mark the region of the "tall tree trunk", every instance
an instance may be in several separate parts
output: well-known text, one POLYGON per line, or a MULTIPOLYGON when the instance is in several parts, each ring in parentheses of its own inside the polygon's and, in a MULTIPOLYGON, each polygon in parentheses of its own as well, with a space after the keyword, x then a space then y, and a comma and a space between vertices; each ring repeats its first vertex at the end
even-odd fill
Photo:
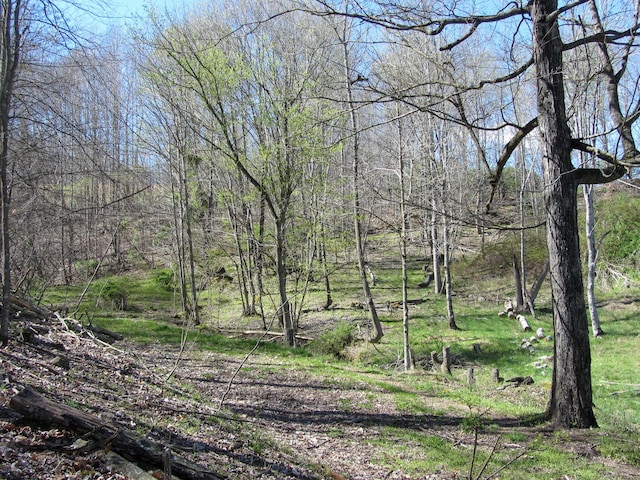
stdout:
POLYGON ((352 138, 352 201, 355 237, 359 272, 366 303, 371 316, 373 331, 369 339, 370 343, 378 343, 383 335, 382 326, 378 316, 366 271, 366 263, 361 217, 363 213, 360 202, 360 176, 359 171, 360 165, 359 136, 356 112, 357 105, 354 100, 353 91, 353 84, 351 80, 351 70, 349 62, 346 19, 345 22, 345 30, 341 39, 343 52, 343 61, 346 91, 347 95, 347 104, 349 111, 349 125, 352 138))
MULTIPOLYGON (((401 264, 402 274, 402 298, 403 320, 403 336, 404 358, 404 366, 406 372, 413 368, 413 362, 410 344, 410 321, 408 299, 407 249, 408 222, 407 205, 407 188, 405 184, 405 164, 403 146, 403 138, 402 119, 397 120, 398 128, 398 149, 399 171, 400 197, 401 230, 400 235, 401 264)), ((397 115, 400 119, 400 113, 398 110, 397 115)))
POLYGON ((200 324, 199 312, 197 302, 197 293, 195 273, 195 264, 193 238, 191 223, 191 207, 188 177, 188 167, 186 155, 182 154, 181 159, 183 167, 183 174, 181 178, 184 204, 184 216, 183 220, 185 227, 187 256, 189 272, 189 279, 191 294, 190 300, 191 306, 189 313, 195 326, 200 324))
POLYGON ((449 328, 456 330, 458 329, 455 319, 455 315, 453 307, 452 292, 452 286, 450 266, 450 255, 449 232, 449 223, 448 212, 444 212, 443 217, 443 243, 444 281, 447 311, 447 315, 449 328))
POLYGON ((432 259, 434 279, 434 290, 436 294, 441 294, 443 291, 443 284, 441 270, 441 259, 442 257, 440 245, 440 241, 438 231, 438 205, 437 194, 435 193, 436 189, 432 187, 431 225, 430 235, 431 237, 432 255, 432 259))
POLYGON ((14 87, 21 54, 21 34, 20 25, 23 7, 20 0, 9 0, 2 3, 0 15, 2 32, 1 49, 0 54, 2 61, 0 67, 0 143, 0 204, 1 227, 0 239, 2 246, 2 309, 0 323, 0 344, 5 347, 8 343, 9 337, 8 329, 10 316, 11 278, 9 217, 10 205, 8 168, 9 158, 9 143, 10 139, 9 128, 14 87))
POLYGON ((265 195, 261 192, 259 215, 259 231, 257 240, 255 264, 257 289, 258 291, 258 297, 257 302, 258 306, 264 329, 266 330, 267 328, 263 305, 264 287, 263 283, 264 261, 264 239, 265 231, 266 209, 266 202, 265 195))
MULTIPOLYGON (((185 253, 184 230, 184 205, 182 199, 182 192, 180 176, 183 175, 181 164, 175 166, 177 179, 174 182, 173 175, 171 179, 172 203, 173 215, 176 251, 176 256, 178 263, 178 281, 181 305, 183 311, 186 312, 188 307, 188 302, 186 278, 185 253), (176 182, 178 187, 176 192, 176 182)), ((170 168, 175 168, 170 165, 170 168)))
POLYGON ((322 309, 326 310, 329 309, 333 303, 331 291, 331 285, 329 275, 329 271, 327 259, 326 248, 326 230, 323 222, 320 227, 320 239, 319 252, 320 260, 322 268, 325 288, 326 299, 322 309))
POLYGON ((557 0, 531 0, 530 9, 533 22, 534 62, 536 67, 538 94, 538 119, 545 150, 543 159, 544 177, 544 193, 547 222, 547 240, 550 262, 555 340, 554 347, 554 365, 551 396, 546 414, 553 424, 564 427, 597 427, 592 403, 591 360, 579 247, 577 205, 577 180, 571 160, 571 134, 567 123, 562 72, 562 44, 556 17, 557 0))
POLYGON ((587 282, 587 298, 593 336, 598 337, 605 333, 601 328, 598 312, 596 304, 595 291, 596 264, 597 260, 597 248, 595 240, 594 196, 593 185, 583 185, 583 194, 585 202, 586 222, 586 237, 588 257, 587 282))
POLYGON ((296 346, 295 330, 291 306, 289 302, 287 290, 286 240, 285 236, 286 230, 286 217, 284 213, 280 213, 275 220, 276 226, 276 254, 278 287, 281 305, 278 313, 282 321, 285 339, 287 346, 294 347, 296 346))
POLYGON ((531 314, 535 319, 535 313, 534 304, 529 294, 527 286, 526 248, 526 238, 525 234, 526 230, 525 225, 525 191, 527 184, 529 175, 526 168, 525 156, 521 148, 521 158, 522 175, 519 192, 520 233, 520 291, 521 303, 526 304, 531 314))
POLYGON ((515 291, 515 310, 522 313, 524 305, 524 297, 523 292, 525 288, 523 284, 522 276, 518 260, 514 253, 513 260, 514 279, 515 291))

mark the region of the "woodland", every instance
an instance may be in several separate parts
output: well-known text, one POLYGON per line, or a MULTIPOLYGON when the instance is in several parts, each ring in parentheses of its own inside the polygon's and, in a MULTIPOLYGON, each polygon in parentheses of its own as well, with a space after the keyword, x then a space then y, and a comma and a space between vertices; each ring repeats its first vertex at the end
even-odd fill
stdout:
POLYGON ((3 291, 0 336, 0 478, 406 478, 639 478, 640 388, 637 326, 640 252, 640 202, 636 119, 640 116, 639 1, 493 2, 272 0, 205 1, 172 8, 150 4, 141 16, 115 22, 108 4, 68 1, 2 0, 0 112, 0 235, 3 291))

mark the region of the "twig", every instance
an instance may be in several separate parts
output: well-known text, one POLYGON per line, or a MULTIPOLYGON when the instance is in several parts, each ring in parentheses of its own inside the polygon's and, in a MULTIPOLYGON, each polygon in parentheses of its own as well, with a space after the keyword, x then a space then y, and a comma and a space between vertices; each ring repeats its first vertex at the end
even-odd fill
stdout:
POLYGON ((492 474, 485 479, 485 480, 489 480, 496 477, 498 474, 520 458, 525 455, 526 451, 526 450, 517 455, 505 464, 499 468, 492 474))
POLYGON ((469 473, 469 480, 473 480, 473 473, 475 462, 477 452, 478 440, 478 428, 476 425, 474 428, 474 440, 472 456, 470 468, 469 473))
POLYGON ((109 243, 105 250, 92 275, 85 287, 78 300, 72 315, 73 317, 77 314, 80 304, 84 298, 89 288, 108 253, 115 239, 119 229, 119 224, 115 230, 109 243))
POLYGON ((186 349, 189 332, 190 332, 193 326, 192 317, 190 314, 188 319, 181 334, 181 338, 180 349, 177 357, 174 363, 173 369, 169 372, 164 381, 165 384, 172 378, 176 371, 182 359, 186 349))
POLYGON ((238 366, 231 377, 223 394, 219 401, 218 410, 221 410, 224 404, 226 397, 230 391, 234 381, 238 374, 241 369, 244 365, 257 349, 261 343, 264 338, 269 334, 269 331, 273 325, 276 317, 277 317, 282 306, 280 306, 274 313, 268 327, 263 334, 259 337, 254 346, 247 354, 238 366))
POLYGON ((502 438, 499 434, 488 456, 476 478, 476 480, 479 480, 486 469, 490 461, 494 455, 501 439, 502 438))
POLYGON ((636 395, 640 395, 640 389, 633 389, 631 390, 625 390, 613 392, 608 395, 610 396, 619 395, 627 393, 631 393, 636 395))

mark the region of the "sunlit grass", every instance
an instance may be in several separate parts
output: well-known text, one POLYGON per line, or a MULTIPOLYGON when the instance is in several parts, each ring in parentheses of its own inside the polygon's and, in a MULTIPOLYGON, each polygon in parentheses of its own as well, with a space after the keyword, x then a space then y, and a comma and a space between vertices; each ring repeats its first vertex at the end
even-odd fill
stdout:
MULTIPOLYGON (((372 263, 378 279, 373 291, 385 331, 382 341, 375 346, 362 341, 348 347, 343 360, 303 348, 289 349, 277 341, 261 341, 254 355, 265 360, 250 368, 267 371, 296 370, 336 388, 363 390, 366 401, 359 407, 372 410, 379 396, 389 397, 397 410, 408 415, 445 416, 462 424, 467 417, 480 416, 486 443, 494 440, 498 428, 491 418, 510 418, 514 424, 531 425, 544 411, 550 394, 552 364, 547 359, 553 355, 553 342, 539 341, 533 354, 521 348, 522 340, 531 337, 539 326, 553 336, 552 322, 548 301, 541 294, 536 318, 526 315, 533 332, 524 332, 516 321, 498 315, 509 289, 504 287, 504 279, 483 279, 482 286, 494 294, 481 295, 477 283, 465 290, 467 283, 456 280, 454 307, 459 331, 447 328, 445 298, 429 289, 416 288, 423 275, 419 258, 411 263, 410 339, 418 369, 405 374, 402 359, 402 310, 386 304, 401 300, 399 265, 391 261, 372 263), (430 368, 430 352, 440 353, 448 345, 455 360, 451 376, 430 368), (494 367, 504 379, 531 375, 535 384, 518 388, 491 382, 494 367), (467 370, 473 367, 475 383, 467 386, 467 370)), ((261 317, 243 317, 236 287, 216 284, 199 293, 202 326, 187 329, 183 324, 177 296, 174 291, 160 288, 151 275, 140 274, 118 279, 128 294, 128 311, 121 312, 100 298, 105 279, 99 279, 91 285, 79 306, 80 319, 124 334, 129 341, 177 346, 184 340, 203 351, 243 357, 255 347, 259 335, 241 335, 242 330, 261 330, 261 317)), ((605 337, 591 340, 595 413, 601 428, 593 440, 602 455, 640 466, 637 444, 640 439, 640 399, 637 373, 639 365, 637 317, 640 312, 639 293, 631 288, 621 292, 600 292, 600 314, 605 337)), ((433 433, 388 427, 373 441, 385 446, 386 452, 373 460, 408 474, 422 475, 453 471, 466 479, 471 459, 471 444, 458 445, 433 433)), ((529 435, 508 431, 509 442, 525 444, 530 450, 500 478, 521 479, 563 478, 598 479, 608 478, 606 468, 559 448, 562 438, 531 439, 529 435)), ((352 302, 361 301, 362 293, 354 265, 343 265, 332 273, 336 310, 324 312, 314 311, 301 317, 300 324, 318 323, 331 329, 342 322, 367 326, 367 312, 350 308, 352 302)), ((47 292, 45 304, 75 306, 85 285, 53 289, 47 292)), ((324 300, 323 285, 319 282, 309 289, 306 306, 320 306, 324 300)), ((511 460, 515 452, 501 449, 490 462, 490 472, 511 460)), ((264 298, 269 322, 278 300, 271 293, 264 298)), ((486 446, 480 449, 477 461, 482 463, 488 454, 486 446)), ((345 399, 340 407, 346 410, 355 407, 345 399)))

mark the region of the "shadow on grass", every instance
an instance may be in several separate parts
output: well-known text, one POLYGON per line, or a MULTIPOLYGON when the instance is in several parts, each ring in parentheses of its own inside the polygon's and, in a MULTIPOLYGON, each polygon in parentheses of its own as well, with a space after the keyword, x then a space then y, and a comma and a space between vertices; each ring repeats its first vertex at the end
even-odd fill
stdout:
MULTIPOLYGON (((360 426, 364 428, 375 427, 391 427, 421 431, 427 429, 461 426, 467 417, 462 415, 409 414, 401 413, 374 413, 348 410, 322 409, 312 409, 300 408, 300 404, 280 407, 243 405, 235 405, 229 407, 232 412, 238 415, 254 418, 271 423, 280 423, 288 425, 297 425, 301 427, 316 426, 332 427, 349 426, 360 426)), ((487 419, 487 424, 496 425, 504 428, 531 427, 542 425, 545 421, 544 413, 513 418, 507 418, 487 419)))

